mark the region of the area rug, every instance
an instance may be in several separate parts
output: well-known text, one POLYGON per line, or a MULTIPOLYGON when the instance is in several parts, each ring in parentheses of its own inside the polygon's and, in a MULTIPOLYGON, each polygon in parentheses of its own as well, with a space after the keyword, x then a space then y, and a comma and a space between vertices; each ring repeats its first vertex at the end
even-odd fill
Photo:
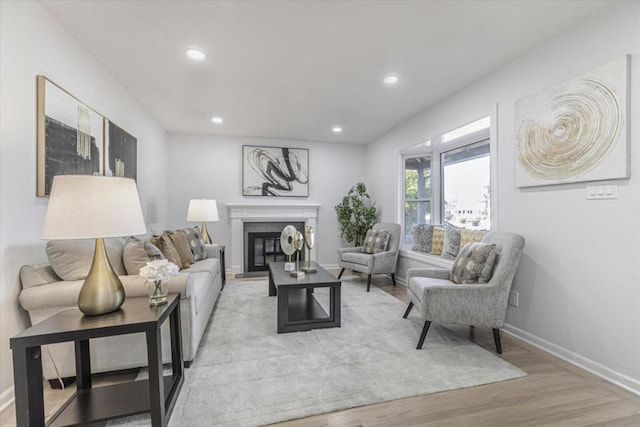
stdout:
MULTIPOLYGON (((525 372, 441 326, 432 325, 422 351, 415 348, 424 321, 414 314, 403 320, 405 304, 374 286, 367 294, 365 281, 354 276, 342 281, 342 327, 284 334, 276 334, 276 318, 277 298, 268 296, 267 280, 228 283, 218 301, 194 363, 185 372, 185 381, 169 424, 173 426, 257 426, 401 398, 481 385, 526 376, 525 372)), ((108 425, 149 425, 149 415, 113 422, 108 425)), ((329 299, 321 291, 315 291, 319 299, 329 299)))

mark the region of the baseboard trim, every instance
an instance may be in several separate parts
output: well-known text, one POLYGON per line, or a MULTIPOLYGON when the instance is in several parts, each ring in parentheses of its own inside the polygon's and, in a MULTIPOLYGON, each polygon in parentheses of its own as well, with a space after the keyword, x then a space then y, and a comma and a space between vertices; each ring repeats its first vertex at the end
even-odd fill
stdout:
POLYGON ((12 404, 13 404, 15 397, 14 391, 14 387, 13 385, 1 393, 0 394, 0 412, 5 410, 7 408, 12 404))
POLYGON ((548 341, 514 326, 506 323, 503 330, 508 334, 565 361, 598 377, 630 392, 636 395, 640 396, 640 381, 626 375, 613 370, 601 364, 548 341))

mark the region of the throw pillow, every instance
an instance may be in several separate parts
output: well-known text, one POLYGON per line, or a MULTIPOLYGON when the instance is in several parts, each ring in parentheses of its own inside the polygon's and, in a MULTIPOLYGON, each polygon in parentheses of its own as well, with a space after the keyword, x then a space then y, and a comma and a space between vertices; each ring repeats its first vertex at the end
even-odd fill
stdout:
POLYGON ((186 228, 182 230, 188 235, 189 246, 193 255, 194 262, 207 258, 207 253, 200 229, 197 225, 196 227, 192 228, 186 228))
POLYGON ((461 229, 454 227, 447 227, 444 232, 443 247, 441 257, 448 259, 455 259, 460 249, 461 233, 461 229))
POLYGON ((467 243, 474 242, 480 242, 486 233, 486 231, 482 230, 474 230, 462 229, 460 235, 460 248, 464 247, 467 243))
POLYGON ((138 275, 140 268, 144 267, 147 262, 165 258, 161 251, 153 244, 147 241, 138 240, 134 238, 130 238, 126 244, 123 251, 123 261, 128 275, 138 275))
MULTIPOLYGON (((50 264, 54 271, 61 279, 69 281, 85 279, 89 272, 93 259, 95 248, 95 240, 91 239, 83 239, 81 240, 54 240, 47 242, 46 249, 46 253, 50 264)), ((108 238, 103 240, 111 266, 117 275, 126 275, 126 271, 123 264, 122 257, 122 253, 125 243, 125 238, 108 238)))
POLYGON ((180 269, 182 269, 182 261, 179 254, 177 250, 173 244, 167 232, 165 232, 159 236, 154 236, 151 241, 152 245, 153 244, 160 250, 167 260, 175 264, 180 269))
POLYGON ((386 251, 390 238, 390 234, 385 230, 370 230, 366 235, 364 244, 362 248, 362 252, 372 254, 381 252, 386 251))
POLYGON ((486 283, 490 280, 497 253, 496 245, 477 242, 471 242, 464 246, 455 260, 450 273, 450 280, 458 284, 486 283))
POLYGON ((435 226, 433 228, 432 243, 431 250, 431 254, 436 255, 441 255, 443 250, 444 238, 445 231, 443 227, 435 226))
POLYGON ((180 256, 182 263, 182 268, 188 268, 193 264, 194 260, 189 244, 189 241, 186 233, 182 229, 174 232, 167 232, 174 246, 178 252, 180 256))
POLYGON ((431 252, 432 245, 433 229, 432 225, 421 224, 415 226, 413 235, 414 243, 412 247, 412 251, 424 252, 428 253, 431 252))

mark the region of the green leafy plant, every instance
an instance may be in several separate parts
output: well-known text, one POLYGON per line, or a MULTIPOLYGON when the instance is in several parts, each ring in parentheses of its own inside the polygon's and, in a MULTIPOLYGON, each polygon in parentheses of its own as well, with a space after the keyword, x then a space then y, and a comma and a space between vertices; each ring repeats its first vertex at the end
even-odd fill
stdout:
POLYGON ((367 231, 372 228, 378 216, 378 211, 374 203, 367 192, 365 184, 360 182, 353 186, 343 198, 341 203, 335 206, 338 221, 340 225, 341 235, 347 242, 352 243, 356 246, 362 245, 367 231))

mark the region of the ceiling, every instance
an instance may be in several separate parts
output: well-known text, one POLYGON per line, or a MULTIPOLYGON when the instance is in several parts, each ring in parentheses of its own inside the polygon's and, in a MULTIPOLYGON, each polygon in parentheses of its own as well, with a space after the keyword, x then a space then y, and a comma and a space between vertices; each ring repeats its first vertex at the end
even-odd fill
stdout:
POLYGON ((416 114, 608 6, 612 1, 452 1, 187 1, 50 0, 40 2, 122 85, 167 131, 217 135, 249 136, 354 143, 368 143, 416 114), (197 62, 186 57, 185 49, 198 47, 209 55, 205 61, 197 62), (382 77, 394 73, 401 80, 394 86, 383 85, 382 77), (215 115, 223 116, 224 124, 213 124, 210 119, 215 115), (342 134, 331 133, 333 126, 342 126, 342 134))

